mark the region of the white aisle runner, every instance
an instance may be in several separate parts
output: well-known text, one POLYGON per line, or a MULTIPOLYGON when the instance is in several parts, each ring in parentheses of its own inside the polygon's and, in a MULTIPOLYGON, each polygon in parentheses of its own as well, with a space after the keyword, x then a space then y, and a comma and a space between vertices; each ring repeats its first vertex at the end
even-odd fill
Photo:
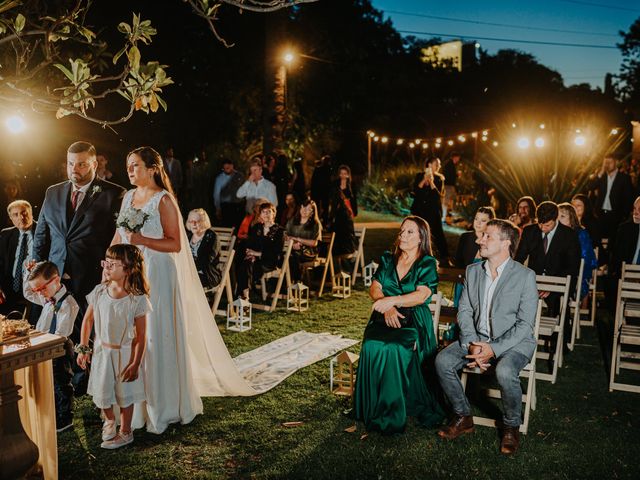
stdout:
POLYGON ((280 383, 299 369, 315 363, 357 343, 358 341, 327 333, 316 334, 303 331, 299 331, 238 356, 233 359, 240 373, 258 393, 264 393, 280 383))

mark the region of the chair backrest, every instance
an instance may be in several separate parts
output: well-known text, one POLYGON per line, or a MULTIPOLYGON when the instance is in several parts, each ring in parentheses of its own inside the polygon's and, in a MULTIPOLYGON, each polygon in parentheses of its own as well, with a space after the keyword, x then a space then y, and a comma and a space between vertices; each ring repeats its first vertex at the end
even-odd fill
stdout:
POLYGON ((362 226, 360 227, 355 227, 354 229, 355 235, 358 240, 358 252, 362 252, 363 255, 364 253, 363 246, 366 233, 366 227, 362 226))
MULTIPOLYGON (((331 257, 332 253, 333 246, 335 238, 335 232, 323 232, 320 242, 326 245, 326 254, 322 256, 318 255, 317 259, 323 263, 329 258, 331 257)), ((320 251, 320 247, 318 250, 320 251)))
POLYGON ((463 283, 465 278, 466 269, 462 268, 442 267, 438 267, 438 281, 448 281, 454 283, 463 283))
POLYGON ((640 265, 623 262, 621 270, 621 281, 625 282, 627 281, 636 282, 640 282, 640 265))
POLYGON ((439 326, 440 312, 442 304, 442 295, 439 291, 436 295, 432 295, 431 300, 429 304, 429 308, 431 312, 432 316, 433 327, 434 329, 436 341, 437 341, 439 332, 438 331, 439 326))
POLYGON ((618 292, 616 306, 615 330, 617 330, 621 325, 625 323, 624 312, 627 303, 640 304, 640 283, 633 281, 624 281, 620 280, 618 286, 618 292))
POLYGON ((230 236, 234 234, 235 227, 222 227, 214 226, 213 229, 218 235, 226 235, 230 236))
POLYGON ((565 277, 540 275, 536 275, 536 280, 538 291, 552 292, 561 294, 561 306, 559 314, 563 319, 568 303, 571 278, 570 274, 565 277))
MULTIPOLYGON (((535 321, 534 326, 534 337, 537 341, 539 334, 540 325, 542 313, 543 304, 543 300, 539 298, 538 302, 535 321)), ((534 362, 535 360, 535 354, 534 356, 534 362)))
POLYGON ((585 262, 583 257, 580 262, 580 264, 577 281, 575 299, 579 302, 581 297, 582 291, 581 293, 582 280, 584 272, 584 268, 585 262))

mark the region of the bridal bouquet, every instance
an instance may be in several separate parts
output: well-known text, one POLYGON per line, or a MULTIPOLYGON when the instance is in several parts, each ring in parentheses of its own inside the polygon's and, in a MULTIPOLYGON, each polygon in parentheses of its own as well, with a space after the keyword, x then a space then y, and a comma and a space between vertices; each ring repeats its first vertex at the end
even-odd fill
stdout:
POLYGON ((138 233, 142 228, 144 224, 149 217, 149 214, 133 207, 129 207, 121 211, 117 214, 116 225, 118 227, 122 227, 133 233, 138 233))

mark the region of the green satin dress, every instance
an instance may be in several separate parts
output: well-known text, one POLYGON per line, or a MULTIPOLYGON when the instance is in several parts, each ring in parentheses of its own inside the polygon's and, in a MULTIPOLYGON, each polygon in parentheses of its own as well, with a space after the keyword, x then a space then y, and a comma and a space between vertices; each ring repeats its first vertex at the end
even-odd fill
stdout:
MULTIPOLYGON (((408 416, 415 417, 421 425, 431 427, 441 424, 444 417, 444 413, 434 394, 430 390, 421 368, 429 358, 433 360, 437 352, 437 340, 433 327, 432 318, 428 305, 430 297, 425 303, 413 308, 413 324, 409 327, 395 329, 370 321, 365 328, 356 381, 354 409, 356 419, 364 422, 367 430, 378 430, 386 434, 403 432, 408 416)), ((420 285, 428 286, 435 294, 438 282, 436 260, 429 255, 417 260, 406 275, 400 281, 391 252, 384 252, 375 278, 381 285, 385 297, 411 293, 420 285)))

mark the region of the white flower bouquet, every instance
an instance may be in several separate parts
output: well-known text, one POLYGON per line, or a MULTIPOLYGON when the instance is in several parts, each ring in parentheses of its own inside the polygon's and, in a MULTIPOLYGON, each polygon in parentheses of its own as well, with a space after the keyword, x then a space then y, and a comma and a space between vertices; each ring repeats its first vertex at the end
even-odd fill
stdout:
POLYGON ((121 211, 117 214, 116 223, 116 227, 122 227, 133 233, 138 233, 142 228, 144 224, 149 217, 149 214, 139 209, 130 207, 121 211))

